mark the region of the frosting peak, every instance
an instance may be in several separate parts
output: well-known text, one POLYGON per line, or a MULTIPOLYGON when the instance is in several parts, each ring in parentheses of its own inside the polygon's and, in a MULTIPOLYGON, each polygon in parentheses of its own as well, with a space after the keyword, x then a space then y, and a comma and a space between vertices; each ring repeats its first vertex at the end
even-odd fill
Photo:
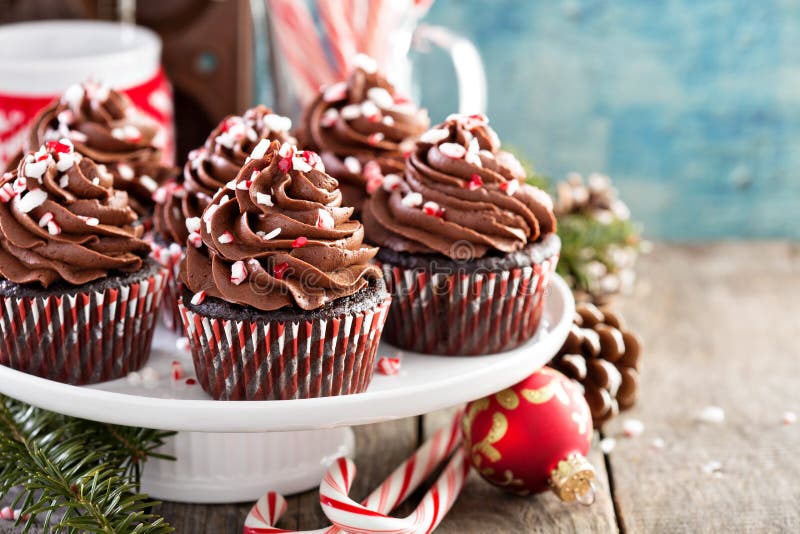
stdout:
POLYGON ((158 126, 152 119, 136 108, 126 95, 101 84, 88 82, 74 85, 67 89, 61 97, 43 109, 32 122, 25 150, 34 150, 48 141, 66 138, 74 143, 76 151, 90 158, 97 163, 106 165, 108 171, 114 176, 114 188, 129 192, 131 205, 140 215, 146 214, 152 206, 151 196, 158 186, 170 177, 172 169, 161 164, 164 139, 159 134, 158 126))
POLYGON ((406 164, 403 176, 387 176, 365 207, 364 222, 370 241, 395 250, 416 253, 439 253, 454 259, 469 259, 480 258, 491 252, 511 253, 555 231, 552 200, 544 191, 524 183, 525 173, 519 161, 509 152, 501 150, 498 136, 489 126, 486 116, 477 115, 452 115, 443 123, 422 134, 406 164))
POLYGON ((189 237, 181 277, 189 290, 196 295, 217 297, 229 302, 265 310, 273 310, 293 305, 306 310, 316 309, 338 298, 353 294, 367 285, 369 280, 380 277, 380 270, 370 263, 378 249, 362 246, 364 231, 360 222, 349 220, 354 209, 341 207, 341 194, 336 180, 325 174, 323 162, 315 152, 297 150, 292 144, 261 140, 235 178, 219 191, 200 217, 186 222, 193 230, 189 237))
POLYGON ((138 215, 129 207, 127 194, 113 189, 113 177, 105 167, 76 152, 71 140, 65 138, 48 142, 37 151, 24 156, 16 170, 4 174, 0 182, 0 276, 19 284, 38 283, 45 287, 60 280, 77 286, 107 276, 110 271, 134 272, 141 268, 143 260, 150 252, 150 246, 140 239, 143 230, 142 226, 132 226, 138 215))
POLYGON ((402 172, 404 155, 412 149, 415 138, 429 126, 427 111, 418 109, 378 72, 373 62, 363 58, 346 82, 340 82, 325 88, 305 111, 299 136, 302 145, 319 152, 329 172, 341 182, 345 205, 355 206, 358 212, 372 185, 386 174, 402 172))
POLYGON ((261 105, 248 110, 241 116, 228 116, 211 132, 203 146, 191 152, 183 170, 183 183, 169 183, 157 192, 155 198, 158 205, 155 215, 156 230, 168 241, 185 243, 189 233, 186 227, 186 220, 200 216, 214 194, 222 187, 235 178, 254 148, 264 139, 286 142, 295 142, 289 133, 292 120, 274 113, 267 107, 261 105))

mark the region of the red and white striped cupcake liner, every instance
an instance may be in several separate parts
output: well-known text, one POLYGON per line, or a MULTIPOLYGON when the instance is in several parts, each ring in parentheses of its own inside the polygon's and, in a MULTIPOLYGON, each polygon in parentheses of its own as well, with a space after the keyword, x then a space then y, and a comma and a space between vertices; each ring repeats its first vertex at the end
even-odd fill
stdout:
POLYGON ((0 364, 34 375, 64 383, 79 385, 97 383, 122 377, 144 366, 149 356, 152 338, 167 275, 165 270, 161 269, 150 277, 131 284, 96 291, 71 293, 42 297, 0 296, 2 315, 0 319, 0 364))
POLYGON ((162 265, 168 269, 168 276, 161 309, 161 318, 164 325, 170 330, 181 336, 186 335, 178 306, 178 301, 183 289, 179 276, 180 266, 184 253, 184 248, 175 243, 165 246, 153 241, 151 245, 153 249, 152 257, 162 265))
POLYGON ((204 390, 216 400, 267 400, 311 398, 359 393, 365 391, 372 378, 375 356, 388 311, 391 299, 387 299, 368 311, 314 320, 293 322, 232 320, 203 316, 180 303, 180 309, 189 340, 197 377, 204 390))
POLYGON ((380 263, 390 293, 393 299, 386 326, 385 340, 399 348, 425 354, 448 355, 481 355, 511 350, 533 337, 539 326, 544 308, 545 294, 558 261, 557 253, 540 263, 504 271, 487 271, 444 273, 380 263))

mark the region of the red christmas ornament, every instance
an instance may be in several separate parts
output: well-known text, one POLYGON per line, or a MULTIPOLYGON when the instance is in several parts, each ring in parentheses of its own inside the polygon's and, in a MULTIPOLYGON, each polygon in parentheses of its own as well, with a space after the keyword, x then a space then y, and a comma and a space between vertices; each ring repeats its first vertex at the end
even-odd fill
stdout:
POLYGON ((508 491, 524 495, 551 489, 564 501, 583 500, 592 496, 592 484, 594 469, 585 457, 589 449, 593 430, 590 410, 581 392, 567 377, 551 368, 544 367, 523 381, 507 389, 468 404, 462 423, 466 449, 473 466, 487 481, 508 491))

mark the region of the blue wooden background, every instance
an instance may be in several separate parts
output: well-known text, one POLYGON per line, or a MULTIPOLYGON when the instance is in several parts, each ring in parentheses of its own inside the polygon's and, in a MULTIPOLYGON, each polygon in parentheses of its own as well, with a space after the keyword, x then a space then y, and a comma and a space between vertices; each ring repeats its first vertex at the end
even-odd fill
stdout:
MULTIPOLYGON (((559 179, 569 171, 601 171, 610 174, 650 237, 697 239, 728 237, 800 237, 800 2, 789 0, 574 0, 522 1, 437 0, 426 21, 453 27, 479 45, 489 80, 489 116, 502 139, 525 152, 539 171, 559 179)), ((453 110, 452 73, 442 55, 422 59, 419 76, 425 85, 423 101, 436 121, 453 110)))

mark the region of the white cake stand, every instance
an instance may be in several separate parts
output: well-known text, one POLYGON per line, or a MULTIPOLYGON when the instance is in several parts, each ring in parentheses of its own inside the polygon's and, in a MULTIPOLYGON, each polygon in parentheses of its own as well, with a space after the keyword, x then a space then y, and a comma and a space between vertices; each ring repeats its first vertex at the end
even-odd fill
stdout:
POLYGON ((546 364, 564 342, 574 315, 574 303, 570 290, 562 279, 555 275, 547 292, 542 324, 532 341, 505 353, 476 357, 431 356, 401 351, 385 343, 380 345, 378 356, 400 356, 402 369, 394 377, 376 374, 366 393, 315 399, 276 401, 214 401, 199 387, 171 377, 173 361, 181 362, 189 377, 194 376, 190 353, 177 347, 177 336, 163 328, 156 331, 149 365, 160 378, 136 384, 126 378, 83 388, 62 384, 0 366, 0 393, 51 411, 106 423, 180 431, 165 445, 164 452, 178 457, 175 462, 154 459, 147 462, 142 481, 143 491, 159 499, 183 502, 210 503, 254 501, 268 489, 290 494, 316 487, 331 461, 342 455, 354 455, 354 438, 349 426, 367 424, 423 414, 473 400, 510 386, 546 364))

